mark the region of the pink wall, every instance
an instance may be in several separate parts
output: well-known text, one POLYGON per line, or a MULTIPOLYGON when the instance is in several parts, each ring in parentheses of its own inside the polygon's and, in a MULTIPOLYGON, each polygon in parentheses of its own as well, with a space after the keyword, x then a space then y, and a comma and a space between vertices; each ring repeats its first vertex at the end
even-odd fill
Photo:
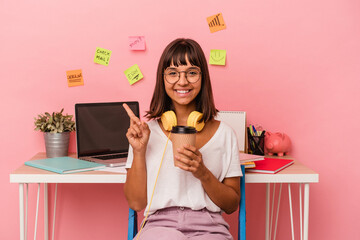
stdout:
MULTIPOLYGON (((9 173, 39 151, 44 151, 44 144, 41 133, 33 132, 33 117, 42 112, 60 110, 63 106, 66 112, 73 113, 74 103, 81 102, 138 100, 143 112, 147 109, 152 92, 157 62, 165 45, 176 37, 188 37, 196 39, 203 47, 208 58, 210 49, 227 49, 227 66, 210 66, 217 108, 223 110, 242 110, 248 112, 248 122, 262 124, 266 130, 287 132, 293 143, 292 155, 320 174, 320 183, 310 186, 310 239, 359 239, 360 193, 358 189, 360 163, 358 159, 360 110, 360 45, 360 5, 358 0, 278 1, 209 1, 198 2, 185 0, 177 3, 162 0, 154 1, 21 1, 0 1, 0 63, 1 69, 0 110, 1 153, 0 184, 2 195, 0 199, 0 239, 17 239, 19 235, 18 186, 9 182, 9 173), (206 23, 206 17, 223 12, 228 29, 211 34, 206 23), (136 63, 140 66, 145 78, 131 87, 126 80, 122 71, 136 63), (66 70, 82 69, 85 83, 82 87, 67 88, 66 70), (147 50, 143 52, 128 51, 127 37, 132 35, 145 35, 147 50), (96 47, 113 50, 109 66, 93 64, 93 59, 96 47)), ((56 232, 56 239, 125 239, 127 224, 127 205, 121 185, 64 184, 59 186, 59 196, 56 232)), ((263 239, 264 234, 265 190, 264 185, 247 185, 248 239, 263 239)), ((290 239, 288 204, 285 196, 281 210, 278 235, 280 239, 290 239)), ((30 190, 30 216, 34 216, 35 209, 36 185, 31 185, 30 190)), ((236 213, 226 218, 231 222, 232 232, 236 235, 236 213)), ((34 218, 29 219, 29 235, 33 233, 34 218)), ((43 229, 39 227, 39 239, 43 239, 43 229)), ((75 149, 73 140, 71 150, 75 149)))

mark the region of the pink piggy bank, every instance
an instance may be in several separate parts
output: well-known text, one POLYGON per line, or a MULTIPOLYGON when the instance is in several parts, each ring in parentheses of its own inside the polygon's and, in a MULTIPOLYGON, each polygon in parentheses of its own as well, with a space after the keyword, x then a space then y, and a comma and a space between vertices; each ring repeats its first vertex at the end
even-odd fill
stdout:
POLYGON ((267 155, 272 155, 276 154, 279 156, 283 156, 289 152, 290 150, 291 143, 290 139, 286 134, 277 132, 277 133, 266 132, 265 135, 265 148, 267 151, 267 155))

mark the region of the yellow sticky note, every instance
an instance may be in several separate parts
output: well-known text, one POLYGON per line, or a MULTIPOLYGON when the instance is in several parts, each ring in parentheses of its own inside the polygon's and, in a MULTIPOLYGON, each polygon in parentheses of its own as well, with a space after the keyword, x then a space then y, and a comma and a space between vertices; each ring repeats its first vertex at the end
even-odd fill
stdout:
POLYGON ((222 13, 218 13, 218 14, 208 17, 207 20, 210 30, 211 33, 225 29, 226 29, 226 26, 223 18, 222 13))
POLYGON ((124 73, 130 84, 131 85, 135 83, 141 79, 143 78, 143 76, 137 64, 134 65, 124 71, 124 73))
POLYGON ((67 78, 68 84, 69 87, 85 85, 84 84, 82 73, 82 70, 80 69, 78 70, 74 70, 66 71, 67 78))
POLYGON ((209 64, 216 65, 225 65, 226 59, 226 50, 224 50, 212 49, 210 52, 209 64))
POLYGON ((109 62, 111 55, 112 51, 105 49, 97 47, 96 50, 95 56, 94 58, 94 62, 99 64, 107 66, 109 63, 109 62))

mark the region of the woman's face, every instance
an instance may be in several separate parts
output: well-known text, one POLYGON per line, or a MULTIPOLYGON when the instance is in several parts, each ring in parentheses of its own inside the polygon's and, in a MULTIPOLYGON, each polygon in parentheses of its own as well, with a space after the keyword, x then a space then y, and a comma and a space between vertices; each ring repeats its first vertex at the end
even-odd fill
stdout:
POLYGON ((168 96, 172 99, 174 106, 178 105, 183 106, 195 103, 194 101, 196 97, 199 93, 201 89, 201 70, 199 67, 191 65, 187 59, 187 65, 182 65, 177 67, 173 65, 169 66, 164 72, 164 80, 165 90, 168 96), (179 71, 180 75, 179 80, 174 83, 174 79, 177 75, 179 71), (194 82, 197 78, 196 77, 197 74, 199 74, 198 81, 194 82), (186 79, 189 78, 190 82, 186 79))

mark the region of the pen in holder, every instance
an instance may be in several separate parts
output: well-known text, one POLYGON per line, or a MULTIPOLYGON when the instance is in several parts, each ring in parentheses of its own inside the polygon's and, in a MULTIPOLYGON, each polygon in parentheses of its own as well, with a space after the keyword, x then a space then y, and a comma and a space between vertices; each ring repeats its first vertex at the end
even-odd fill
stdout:
POLYGON ((248 126, 247 130, 248 140, 248 149, 250 154, 260 155, 264 155, 264 146, 265 134, 265 130, 262 131, 261 135, 257 136, 252 134, 250 129, 248 126))

